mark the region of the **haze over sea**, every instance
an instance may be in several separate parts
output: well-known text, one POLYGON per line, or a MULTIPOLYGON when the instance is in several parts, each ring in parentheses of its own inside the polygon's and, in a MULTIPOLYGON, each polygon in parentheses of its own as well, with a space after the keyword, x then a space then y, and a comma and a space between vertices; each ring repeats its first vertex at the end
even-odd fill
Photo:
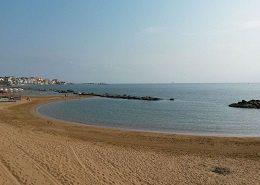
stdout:
MULTIPOLYGON (((69 100, 51 103, 43 106, 38 109, 39 113, 52 118, 73 122, 92 125, 117 128, 170 133, 204 135, 231 136, 260 136, 260 110, 254 109, 246 109, 232 108, 227 105, 243 100, 260 99, 260 84, 256 83, 252 84, 175 84, 122 84, 100 85, 77 85, 45 86, 26 86, 34 89, 44 88, 55 89, 71 89, 77 92, 120 94, 124 94, 136 96, 152 96, 164 99, 160 101, 148 101, 99 98, 69 100), (170 102, 169 98, 176 98, 170 102)), ((41 92, 41 95, 52 95, 52 93, 41 92)))

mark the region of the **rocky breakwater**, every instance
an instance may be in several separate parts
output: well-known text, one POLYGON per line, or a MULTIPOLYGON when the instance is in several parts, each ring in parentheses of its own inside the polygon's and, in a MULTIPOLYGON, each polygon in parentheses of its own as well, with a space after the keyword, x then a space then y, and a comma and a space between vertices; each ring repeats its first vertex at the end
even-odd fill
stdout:
POLYGON ((249 108, 260 109, 260 100, 252 100, 248 101, 242 100, 241 102, 235 103, 230 104, 229 107, 244 108, 249 108))
POLYGON ((103 94, 87 93, 83 93, 85 92, 79 94, 82 95, 89 95, 103 97, 107 98, 120 99, 136 100, 156 101, 161 100, 163 99, 155 97, 147 96, 132 96, 124 94, 125 95, 111 94, 107 94, 109 93, 103 94))
POLYGON ((74 90, 67 89, 69 90, 54 90, 55 92, 62 93, 74 93, 74 90))

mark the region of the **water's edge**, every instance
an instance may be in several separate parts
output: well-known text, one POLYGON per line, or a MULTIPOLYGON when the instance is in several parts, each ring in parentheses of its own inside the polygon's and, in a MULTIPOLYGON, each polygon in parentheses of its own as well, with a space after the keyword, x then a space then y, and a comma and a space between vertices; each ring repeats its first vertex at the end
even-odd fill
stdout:
MULTIPOLYGON (((42 113, 38 110, 41 108, 48 105, 60 102, 69 101, 75 101, 79 99, 70 99, 68 100, 59 100, 43 104, 39 106, 35 109, 35 112, 40 116, 46 119, 47 119, 64 122, 64 123, 73 124, 84 126, 89 126, 98 128, 103 129, 101 128, 108 129, 121 130, 138 132, 153 133, 167 134, 180 135, 199 136, 219 137, 236 137, 251 138, 260 137, 257 135, 247 135, 233 134, 229 134, 211 133, 213 134, 207 133, 200 133, 182 132, 167 132, 150 130, 136 129, 132 129, 119 127, 111 126, 102 126, 89 123, 82 123, 74 121, 70 121, 63 119, 55 118, 42 113)), ((87 98, 80 98, 83 99, 94 99, 98 97, 89 97, 87 98)))

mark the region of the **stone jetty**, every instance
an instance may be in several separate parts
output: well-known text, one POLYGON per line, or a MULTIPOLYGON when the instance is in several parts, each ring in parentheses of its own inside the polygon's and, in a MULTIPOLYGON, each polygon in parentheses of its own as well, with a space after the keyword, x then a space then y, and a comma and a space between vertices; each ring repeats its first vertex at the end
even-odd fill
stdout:
MULTIPOLYGON (((120 99, 137 100, 155 101, 164 100, 162 99, 157 97, 147 96, 133 96, 125 94, 124 95, 112 94, 105 93, 105 94, 88 93, 86 92, 75 92, 75 91, 70 89, 66 90, 48 89, 36 89, 34 90, 45 91, 54 91, 54 92, 67 94, 68 93, 72 93, 76 95, 80 95, 84 96, 85 95, 89 95, 94 96, 107 98, 120 99)), ((171 98, 167 100, 175 101, 174 100, 174 98, 171 98)))
POLYGON ((73 90, 67 89, 69 90, 54 90, 55 92, 62 93, 75 93, 75 91, 73 90))
POLYGON ((156 101, 161 100, 163 99, 155 97, 147 96, 132 96, 124 94, 124 95, 113 94, 109 94, 107 93, 103 94, 87 93, 80 93, 80 95, 89 95, 103 97, 107 98, 120 99, 136 100, 156 101))
POLYGON ((249 108, 260 109, 260 100, 252 100, 248 101, 242 100, 241 102, 235 103, 230 104, 229 107, 244 108, 249 108))

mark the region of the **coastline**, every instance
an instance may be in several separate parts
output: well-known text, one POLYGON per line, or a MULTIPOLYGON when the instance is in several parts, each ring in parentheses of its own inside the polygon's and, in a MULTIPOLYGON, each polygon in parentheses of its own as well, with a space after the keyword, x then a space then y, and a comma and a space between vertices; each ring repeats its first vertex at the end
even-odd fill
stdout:
MULTIPOLYGON (((199 132, 195 133, 189 132, 175 132, 157 131, 151 130, 133 129, 121 127, 112 126, 96 125, 92 123, 82 123, 73 121, 69 121, 64 119, 50 117, 50 116, 43 114, 40 113, 39 110, 41 107, 49 104, 57 102, 58 101, 52 101, 45 104, 39 105, 35 110, 36 113, 40 116, 44 118, 62 122, 70 124, 73 124, 85 126, 91 126, 99 128, 110 129, 122 131, 131 131, 135 132, 152 133, 180 135, 192 136, 196 136, 223 137, 228 137, 247 138, 256 138, 260 137, 259 135, 247 135, 229 134, 230 135, 224 134, 220 134, 212 132, 213 133, 207 133, 199 132)), ((58 100, 59 101, 66 101, 82 99, 95 98, 100 98, 99 96, 91 95, 83 95, 83 97, 73 96, 72 96, 69 98, 58 100)))
MULTIPOLYGON (((22 100, 21 102, 0 104, 1 113, 0 118, 1 143, 0 148, 0 183, 15 184, 35 184, 44 182, 46 184, 110 184, 197 184, 255 184, 260 181, 258 175, 260 171, 260 137, 228 137, 184 135, 148 132, 96 127, 87 125, 66 123, 63 121, 46 118, 36 113, 36 108, 43 104, 64 99, 64 97, 30 97, 31 101, 22 100), (232 172, 229 176, 215 173, 211 170, 215 166, 229 167, 232 172)), ((79 97, 69 97, 66 99, 71 99, 79 97)))

